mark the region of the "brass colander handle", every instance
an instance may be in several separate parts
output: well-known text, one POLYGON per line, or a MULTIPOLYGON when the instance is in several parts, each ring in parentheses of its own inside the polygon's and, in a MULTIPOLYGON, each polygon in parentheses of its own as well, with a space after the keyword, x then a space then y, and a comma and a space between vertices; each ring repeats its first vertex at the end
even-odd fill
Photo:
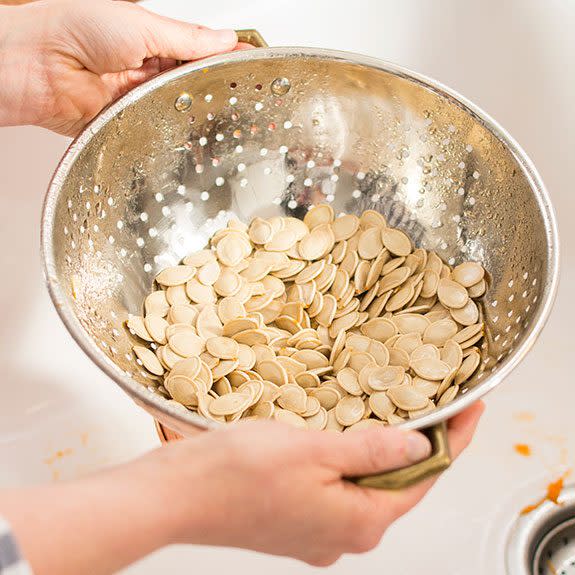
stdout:
POLYGON ((402 489, 418 483, 443 471, 448 468, 451 462, 447 434, 447 426, 445 421, 423 431, 430 439, 432 446, 432 453, 429 458, 410 466, 378 474, 350 479, 361 486, 382 489, 402 489))
POLYGON ((267 43, 258 31, 254 29, 241 29, 236 31, 239 42, 251 44, 255 47, 268 47, 267 43))

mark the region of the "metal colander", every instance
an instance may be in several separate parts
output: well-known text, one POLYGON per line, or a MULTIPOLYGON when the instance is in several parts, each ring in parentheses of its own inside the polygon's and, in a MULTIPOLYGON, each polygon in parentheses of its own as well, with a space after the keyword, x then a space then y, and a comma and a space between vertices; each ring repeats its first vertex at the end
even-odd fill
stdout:
POLYGON ((541 180, 524 152, 493 120, 459 95, 424 77, 373 58, 329 50, 309 48, 265 48, 214 57, 174 69, 142 85, 102 112, 71 146, 52 179, 43 214, 43 249, 48 284, 56 307, 76 341, 97 364, 156 419, 183 435, 212 425, 197 414, 171 407, 157 389, 158 383, 138 364, 131 350, 134 341, 123 325, 129 314, 138 314, 158 271, 179 262, 187 253, 204 247, 209 237, 232 217, 248 222, 255 216, 289 215, 302 218, 308 206, 329 201, 337 214, 374 209, 383 213, 390 225, 404 229, 418 246, 434 250, 451 265, 470 259, 480 261, 491 276, 483 308, 487 336, 480 368, 453 403, 401 425, 413 428, 427 427, 447 419, 500 383, 531 347, 550 310, 558 276, 558 237, 553 211, 541 180))

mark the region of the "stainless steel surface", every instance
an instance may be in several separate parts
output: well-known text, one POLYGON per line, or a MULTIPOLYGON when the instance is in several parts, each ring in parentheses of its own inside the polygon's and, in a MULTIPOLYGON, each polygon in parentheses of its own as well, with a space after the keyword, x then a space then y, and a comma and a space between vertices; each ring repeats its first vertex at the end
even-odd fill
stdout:
POLYGON ((562 491, 558 505, 548 501, 538 508, 530 513, 519 517, 513 526, 507 543, 506 556, 507 571, 508 575, 572 575, 575 571, 575 486, 569 486, 562 491))
POLYGON ((418 245, 435 250, 451 264, 466 259, 480 260, 492 276, 483 312, 489 341, 480 370, 456 401, 403 426, 424 428, 455 414, 501 382, 532 346, 550 311, 558 280, 558 239, 554 214, 541 180, 525 153, 493 120, 458 94, 424 77, 372 58, 322 49, 274 48, 216 57, 171 71, 140 87, 102 113, 72 145, 53 178, 45 206, 42 229, 42 244, 48 283, 55 304, 63 320, 84 351, 136 401, 167 426, 185 435, 207 423, 200 416, 171 408, 154 390, 154 383, 133 359, 130 340, 122 325, 128 313, 137 313, 157 271, 204 245, 211 234, 233 216, 246 221, 256 215, 290 214, 301 217, 308 205, 328 200, 337 212, 359 212, 368 208, 380 210, 391 224, 407 231, 418 245), (192 96, 191 108, 179 112, 173 105, 184 92, 192 96), (286 77, 291 87, 285 95, 276 96, 270 87, 285 84, 286 77))

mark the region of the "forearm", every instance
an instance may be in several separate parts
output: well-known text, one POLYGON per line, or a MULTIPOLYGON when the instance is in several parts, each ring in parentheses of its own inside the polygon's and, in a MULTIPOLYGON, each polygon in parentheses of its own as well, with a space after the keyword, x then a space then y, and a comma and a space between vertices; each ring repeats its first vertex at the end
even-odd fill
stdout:
POLYGON ((89 479, 57 485, 0 492, 0 514, 10 522, 23 553, 37 575, 110 574, 151 552, 176 540, 177 524, 172 510, 177 496, 162 487, 163 479, 154 467, 138 463, 102 473, 89 479))

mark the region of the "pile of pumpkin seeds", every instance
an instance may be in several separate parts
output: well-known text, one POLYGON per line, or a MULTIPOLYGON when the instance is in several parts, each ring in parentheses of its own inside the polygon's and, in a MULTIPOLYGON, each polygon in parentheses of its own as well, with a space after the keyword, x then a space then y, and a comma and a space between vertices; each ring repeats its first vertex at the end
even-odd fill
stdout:
POLYGON ((224 422, 253 418, 272 418, 304 429, 355 430, 372 425, 393 424, 418 417, 453 400, 481 363, 478 346, 484 334, 477 299, 487 290, 484 269, 476 262, 464 262, 452 269, 433 252, 414 248, 407 234, 387 226, 383 215, 368 209, 359 217, 347 213, 336 218, 330 205, 322 204, 309 209, 303 221, 292 217, 254 218, 248 227, 235 219, 212 236, 209 248, 188 255, 180 265, 162 270, 156 277, 157 290, 146 297, 143 316, 129 316, 127 328, 142 341, 133 348, 139 362, 157 379, 161 394, 213 421, 224 422))

